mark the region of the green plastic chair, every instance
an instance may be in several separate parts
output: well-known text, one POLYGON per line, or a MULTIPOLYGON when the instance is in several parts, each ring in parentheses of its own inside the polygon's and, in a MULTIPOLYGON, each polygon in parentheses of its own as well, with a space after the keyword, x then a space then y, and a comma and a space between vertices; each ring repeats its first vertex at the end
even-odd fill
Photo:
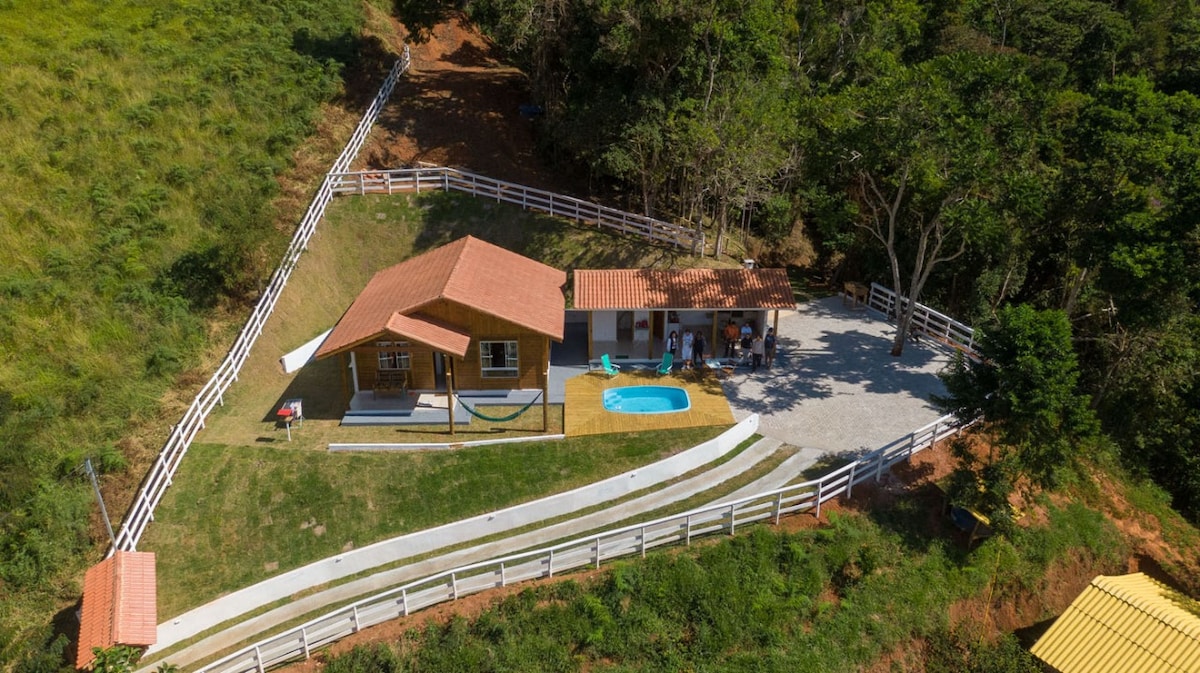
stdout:
POLYGON ((666 375, 671 373, 673 368, 673 353, 669 351, 664 353, 662 361, 655 372, 660 376, 666 375))
POLYGON ((610 377, 614 377, 619 374, 620 367, 617 365, 613 365, 610 361, 609 355, 606 353, 601 355, 601 363, 605 373, 610 377))

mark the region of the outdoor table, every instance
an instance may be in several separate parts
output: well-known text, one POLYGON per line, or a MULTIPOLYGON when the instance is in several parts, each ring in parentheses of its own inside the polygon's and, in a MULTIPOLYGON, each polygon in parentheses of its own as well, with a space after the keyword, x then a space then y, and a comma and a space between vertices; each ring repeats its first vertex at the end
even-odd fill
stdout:
POLYGON ((291 433, 292 423, 296 422, 298 427, 302 426, 303 418, 301 398, 293 398, 285 401, 281 407, 277 412, 277 416, 283 421, 287 430, 288 441, 291 442, 291 433))

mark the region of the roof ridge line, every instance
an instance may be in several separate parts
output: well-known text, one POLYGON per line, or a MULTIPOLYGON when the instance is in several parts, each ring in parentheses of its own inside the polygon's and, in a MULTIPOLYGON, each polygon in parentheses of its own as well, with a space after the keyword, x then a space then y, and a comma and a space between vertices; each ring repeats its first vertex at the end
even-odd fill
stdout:
MULTIPOLYGON (((1187 637, 1200 641, 1200 628, 1183 620, 1183 616, 1166 607, 1149 600, 1126 587, 1120 580, 1128 576, 1107 576, 1101 575, 1093 580, 1092 584, 1104 592, 1149 615, 1187 637)), ((1169 601, 1173 609, 1188 612, 1184 607, 1177 605, 1176 596, 1181 595, 1170 587, 1143 573, 1139 572, 1134 575, 1140 575, 1156 589, 1160 592, 1160 598, 1169 601)))

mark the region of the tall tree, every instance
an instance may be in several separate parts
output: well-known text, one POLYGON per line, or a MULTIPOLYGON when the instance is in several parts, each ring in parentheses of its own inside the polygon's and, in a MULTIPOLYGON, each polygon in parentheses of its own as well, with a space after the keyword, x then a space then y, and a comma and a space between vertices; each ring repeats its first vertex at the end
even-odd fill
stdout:
POLYGON ((827 115, 822 121, 827 133, 815 136, 858 211, 857 226, 884 247, 895 292, 909 301, 896 309, 897 328, 891 354, 901 355, 916 305, 935 268, 964 254, 973 236, 997 226, 1009 201, 1004 198, 1005 186, 1012 177, 1030 171, 1036 159, 1021 128, 1019 113, 1016 122, 1004 116, 1009 108, 1023 109, 1024 101, 1010 89, 1028 85, 1020 59, 961 55, 934 59, 911 68, 896 64, 890 73, 865 86, 849 87, 825 100, 827 115), (991 110, 983 110, 975 101, 985 99, 991 110))
MULTIPOLYGON (((985 490, 1002 491, 1002 484, 1015 484, 1022 474, 1041 486, 1053 485, 1059 472, 1073 464, 1082 441, 1094 436, 1098 428, 1087 397, 1078 390, 1079 372, 1067 315, 1057 310, 1038 311, 1025 304, 1001 308, 997 324, 984 330, 978 341, 980 361, 959 357, 942 377, 948 393, 933 400, 940 408, 964 419, 980 417, 997 433, 1002 448, 989 464, 1000 468, 983 474, 985 490)), ((975 495, 968 489, 958 496, 970 499, 975 495)), ((975 479, 959 479, 969 485, 975 479)))

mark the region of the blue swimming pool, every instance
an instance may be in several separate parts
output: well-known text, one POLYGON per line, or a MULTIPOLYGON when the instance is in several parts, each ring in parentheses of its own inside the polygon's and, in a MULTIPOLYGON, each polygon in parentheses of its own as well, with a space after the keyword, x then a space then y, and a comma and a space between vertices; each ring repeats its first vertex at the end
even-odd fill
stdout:
POLYGON ((608 389, 603 392, 603 405, 606 410, 620 413, 653 414, 678 412, 690 409, 690 399, 686 390, 681 388, 665 386, 630 386, 608 389))

